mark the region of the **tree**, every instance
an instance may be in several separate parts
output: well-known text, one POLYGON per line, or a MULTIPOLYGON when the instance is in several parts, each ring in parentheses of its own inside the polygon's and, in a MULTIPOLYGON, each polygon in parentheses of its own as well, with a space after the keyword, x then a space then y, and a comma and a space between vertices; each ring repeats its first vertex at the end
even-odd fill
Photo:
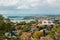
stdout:
POLYGON ((26 32, 30 30, 30 26, 28 25, 26 25, 23 27, 23 31, 26 32))
POLYGON ((35 31, 33 34, 33 38, 37 38, 38 40, 42 35, 43 37, 43 31, 35 31))
POLYGON ((25 25, 27 23, 25 22, 19 22, 21 23, 17 23, 17 25, 25 25))
POLYGON ((4 18, 1 14, 0 16, 0 20, 3 20, 4 18))

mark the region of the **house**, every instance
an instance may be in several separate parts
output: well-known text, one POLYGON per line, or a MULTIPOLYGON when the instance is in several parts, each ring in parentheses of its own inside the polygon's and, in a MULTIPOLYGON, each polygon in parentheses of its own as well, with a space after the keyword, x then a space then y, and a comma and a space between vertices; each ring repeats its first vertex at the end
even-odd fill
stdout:
POLYGON ((7 38, 11 38, 11 33, 9 32, 5 32, 5 35, 7 38))
POLYGON ((59 23, 60 21, 60 20, 56 20, 58 19, 52 21, 55 23, 59 23))
POLYGON ((12 31, 12 37, 15 38, 18 36, 17 32, 16 31, 12 31))
POLYGON ((46 26, 44 25, 49 26, 54 26, 55 25, 52 20, 43 20, 39 21, 37 23, 33 24, 34 27, 41 26, 46 26))
POLYGON ((50 20, 43 20, 41 25, 45 25, 50 26, 55 24, 50 20))
POLYGON ((36 27, 31 27, 31 28, 30 32, 33 33, 34 31, 38 31, 39 29, 36 27))

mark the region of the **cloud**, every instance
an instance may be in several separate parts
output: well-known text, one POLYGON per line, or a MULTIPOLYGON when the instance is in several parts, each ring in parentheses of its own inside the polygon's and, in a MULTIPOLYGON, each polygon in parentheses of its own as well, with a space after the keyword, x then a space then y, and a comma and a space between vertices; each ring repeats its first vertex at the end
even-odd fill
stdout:
POLYGON ((60 7, 60 0, 27 0, 23 1, 23 0, 22 1, 20 0, 17 5, 17 9, 23 9, 36 8, 40 8, 42 5, 42 7, 48 5, 46 6, 53 7, 60 7))
POLYGON ((60 7, 60 0, 47 0, 47 3, 50 5, 48 6, 56 7, 60 7))
POLYGON ((29 8, 38 6, 40 2, 40 0, 24 0, 26 1, 22 0, 23 1, 20 0, 17 4, 17 9, 24 8, 29 8))
POLYGON ((19 1, 15 0, 0 0, 0 6, 10 6, 14 5, 19 1))
POLYGON ((9 6, 7 7, 11 6, 15 6, 16 9, 25 9, 34 8, 38 8, 39 7, 40 9, 40 6, 46 6, 47 5, 51 7, 60 7, 60 0, 0 0, 0 6, 9 6))

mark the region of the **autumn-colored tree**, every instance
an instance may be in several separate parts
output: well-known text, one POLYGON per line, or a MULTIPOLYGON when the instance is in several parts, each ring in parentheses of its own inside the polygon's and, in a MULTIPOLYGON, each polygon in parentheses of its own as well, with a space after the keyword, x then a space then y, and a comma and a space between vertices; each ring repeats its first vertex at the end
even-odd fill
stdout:
POLYGON ((43 31, 35 31, 33 34, 33 38, 38 38, 39 39, 42 35, 43 37, 43 31))
POLYGON ((18 36, 22 35, 23 31, 21 30, 17 30, 17 32, 18 36))

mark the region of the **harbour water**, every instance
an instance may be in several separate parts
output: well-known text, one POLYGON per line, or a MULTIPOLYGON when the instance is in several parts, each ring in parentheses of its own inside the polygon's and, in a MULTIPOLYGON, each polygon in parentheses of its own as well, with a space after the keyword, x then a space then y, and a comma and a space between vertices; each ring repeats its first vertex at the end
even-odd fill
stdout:
POLYGON ((11 21, 12 22, 21 22, 25 21, 26 22, 35 21, 34 17, 36 16, 8 16, 4 15, 5 18, 9 18, 11 21))

